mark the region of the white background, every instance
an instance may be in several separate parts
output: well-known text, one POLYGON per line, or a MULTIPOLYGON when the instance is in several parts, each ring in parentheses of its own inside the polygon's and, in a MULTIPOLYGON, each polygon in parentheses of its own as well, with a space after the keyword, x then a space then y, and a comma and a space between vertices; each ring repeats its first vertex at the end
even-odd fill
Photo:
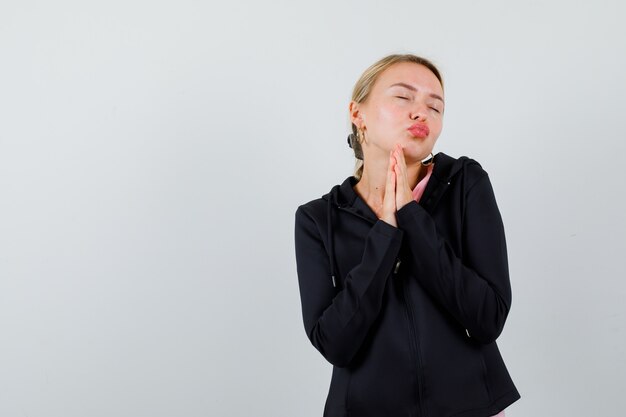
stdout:
POLYGON ((345 141, 348 131, 347 106, 353 84, 366 67, 388 53, 411 52, 431 58, 443 71, 447 104, 444 129, 435 150, 474 157, 489 171, 506 227, 514 303, 499 345, 522 399, 506 410, 509 417, 619 415, 626 386, 624 176, 626 88, 626 7, 623 1, 462 1, 230 2, 192 1, 1 1, 0 6, 0 416, 45 416, 321 416, 332 369, 307 340, 302 324, 293 245, 293 216, 298 205, 322 195, 352 172, 353 159, 345 141))

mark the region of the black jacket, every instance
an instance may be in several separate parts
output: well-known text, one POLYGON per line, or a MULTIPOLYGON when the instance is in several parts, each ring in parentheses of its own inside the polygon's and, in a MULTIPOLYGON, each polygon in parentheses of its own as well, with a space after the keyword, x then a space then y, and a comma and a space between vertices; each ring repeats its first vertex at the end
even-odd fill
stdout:
POLYGON ((502 331, 511 303, 511 295, 504 230, 489 178, 477 162, 465 157, 456 159, 439 152, 428 185, 419 203, 412 201, 397 212, 397 229, 379 219, 353 189, 357 179, 351 177, 322 197, 299 207, 296 213, 295 236, 297 268, 305 330, 311 342, 334 367, 324 416, 379 417, 441 417, 445 416, 482 417, 492 416, 520 398, 503 362, 495 341, 502 331))

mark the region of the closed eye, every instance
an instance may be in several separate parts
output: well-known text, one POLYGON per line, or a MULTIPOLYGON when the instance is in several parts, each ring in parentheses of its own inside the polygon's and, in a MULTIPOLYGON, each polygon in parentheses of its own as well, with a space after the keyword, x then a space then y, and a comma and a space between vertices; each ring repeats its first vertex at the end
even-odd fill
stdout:
POLYGON ((438 113, 440 113, 440 112, 437 108, 431 107, 430 108, 438 113))
POLYGON ((402 99, 404 100, 408 100, 408 97, 400 96, 396 96, 394 97, 402 99))

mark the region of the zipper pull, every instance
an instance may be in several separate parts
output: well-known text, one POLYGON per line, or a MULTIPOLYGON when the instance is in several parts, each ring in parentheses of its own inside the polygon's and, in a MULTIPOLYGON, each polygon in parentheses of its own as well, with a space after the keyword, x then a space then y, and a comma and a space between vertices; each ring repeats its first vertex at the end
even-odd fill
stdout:
POLYGON ((397 258, 393 273, 394 273, 394 275, 398 273, 401 264, 401 260, 398 258, 397 258))

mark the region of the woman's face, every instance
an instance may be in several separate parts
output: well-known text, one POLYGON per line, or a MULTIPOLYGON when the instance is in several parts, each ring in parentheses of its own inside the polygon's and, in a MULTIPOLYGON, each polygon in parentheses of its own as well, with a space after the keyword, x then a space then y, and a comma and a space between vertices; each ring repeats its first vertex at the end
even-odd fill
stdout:
POLYGON ((437 78, 427 67, 414 63, 403 62, 392 65, 380 74, 365 102, 359 104, 352 102, 350 108, 352 122, 365 132, 365 140, 362 145, 365 159, 376 157, 387 157, 397 142, 403 146, 407 163, 414 163, 427 157, 432 150, 441 132, 444 107, 442 86, 437 78))

